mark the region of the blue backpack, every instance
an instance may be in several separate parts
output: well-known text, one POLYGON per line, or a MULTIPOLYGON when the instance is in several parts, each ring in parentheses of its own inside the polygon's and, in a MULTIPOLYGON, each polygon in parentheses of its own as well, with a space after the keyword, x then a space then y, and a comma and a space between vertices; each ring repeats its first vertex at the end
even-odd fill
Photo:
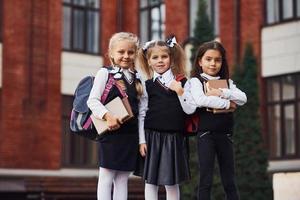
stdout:
MULTIPOLYGON (((90 116, 91 116, 92 112, 87 105, 87 101, 93 86, 94 78, 93 76, 86 76, 81 80, 77 86, 74 94, 73 107, 71 113, 70 124, 70 128, 71 132, 89 139, 97 141, 97 140, 101 139, 94 127, 90 116)), ((101 102, 104 103, 112 87, 113 87, 115 84, 123 97, 127 96, 125 92, 118 86, 113 76, 113 74, 109 73, 109 77, 107 82, 103 93, 101 97, 101 102)))

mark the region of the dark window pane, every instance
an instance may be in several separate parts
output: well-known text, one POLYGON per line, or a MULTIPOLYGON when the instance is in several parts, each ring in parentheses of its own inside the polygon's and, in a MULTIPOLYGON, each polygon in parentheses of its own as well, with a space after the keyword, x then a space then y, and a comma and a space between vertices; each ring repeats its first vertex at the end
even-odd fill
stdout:
POLYGON ((270 143, 270 149, 271 157, 280 157, 281 155, 281 132, 280 117, 281 119, 280 110, 280 106, 278 105, 274 105, 276 106, 269 106, 268 109, 268 124, 270 143))
POLYGON ((97 54, 99 51, 99 32, 100 34, 99 27, 99 20, 100 16, 99 11, 99 0, 76 0, 72 1, 64 1, 63 12, 63 28, 62 26, 63 34, 63 38, 62 45, 64 49, 72 51, 88 53, 97 54))
POLYGON ((295 83, 294 76, 288 75, 290 76, 284 76, 282 79, 282 96, 283 100, 295 99, 296 94, 295 94, 296 92, 295 87, 295 83))
POLYGON ((280 1, 277 0, 267 0, 267 23, 271 23, 278 22, 279 20, 279 6, 278 2, 280 1))
POLYGON ((73 3, 74 5, 78 5, 85 6, 86 0, 73 0, 73 3))
POLYGON ((267 80, 267 86, 268 98, 268 102, 270 102, 279 101, 280 99, 280 79, 276 78, 277 79, 271 79, 267 80))
POLYGON ((62 26, 63 32, 63 48, 68 49, 72 48, 71 47, 71 22, 71 8, 69 7, 63 7, 63 22, 62 26))
POLYGON ((141 42, 143 43, 150 40, 155 39, 164 39, 165 25, 164 26, 165 20, 165 6, 162 0, 149 0, 148 2, 145 0, 140 0, 140 34, 141 42))
POLYGON ((97 151, 97 143, 76 135, 71 133, 69 127, 70 113, 72 108, 73 96, 63 96, 62 115, 62 137, 63 141, 62 146, 62 162, 63 166, 81 167, 97 167, 98 160, 97 151))
POLYGON ((300 17, 300 0, 297 0, 297 17, 300 17))
POLYGON ((288 105, 284 107, 284 114, 285 120, 284 118, 285 126, 285 153, 288 155, 294 155, 296 152, 296 148, 295 141, 296 143, 295 126, 295 109, 294 105, 288 105))
POLYGON ((84 50, 84 40, 83 42, 84 34, 84 29, 85 31, 84 24, 84 12, 81 10, 74 10, 73 27, 73 48, 77 50, 84 50))
POLYGON ((282 4, 283 4, 283 19, 288 19, 293 17, 293 0, 284 0, 282 4))
POLYGON ((87 51, 93 53, 97 53, 98 51, 99 42, 98 37, 99 29, 98 31, 99 18, 98 13, 92 12, 88 12, 87 18, 87 51))
POLYGON ((93 8, 99 8, 99 0, 87 0, 87 6, 93 8))

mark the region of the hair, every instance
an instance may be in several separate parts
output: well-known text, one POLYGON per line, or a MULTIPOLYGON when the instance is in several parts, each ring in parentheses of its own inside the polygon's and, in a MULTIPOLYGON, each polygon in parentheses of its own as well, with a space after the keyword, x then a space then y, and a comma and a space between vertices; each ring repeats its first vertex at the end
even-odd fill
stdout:
POLYGON ((186 61, 186 57, 184 51, 179 44, 175 43, 173 47, 169 47, 167 43, 164 41, 153 41, 148 45, 146 49, 140 49, 138 52, 138 59, 141 70, 144 72, 148 79, 152 78, 153 76, 153 70, 148 64, 148 59, 150 58, 152 51, 153 48, 160 47, 165 47, 167 50, 170 57, 170 67, 172 72, 175 76, 181 74, 186 74, 185 69, 186 61))
POLYGON ((114 65, 114 62, 112 56, 111 58, 112 49, 119 43, 117 42, 123 41, 127 41, 133 43, 135 47, 135 49, 136 53, 139 46, 139 41, 138 37, 134 34, 129 32, 119 32, 114 34, 113 34, 109 41, 108 52, 109 58, 112 65, 114 65))
MULTIPOLYGON (((117 45, 118 45, 118 42, 123 41, 127 41, 133 43, 135 47, 136 54, 139 46, 139 40, 137 36, 137 35, 134 34, 129 32, 119 32, 112 35, 109 41, 108 51, 109 59, 112 65, 114 66, 114 61, 112 57, 111 56, 112 49, 117 45)), ((138 94, 138 98, 142 96, 143 90, 141 82, 137 81, 136 80, 135 85, 138 94)), ((123 87, 125 87, 123 80, 118 80, 118 83, 123 87)), ((133 67, 132 70, 136 70, 135 67, 135 65, 131 66, 133 67)))
POLYGON ((200 74, 203 72, 202 68, 199 64, 199 60, 201 60, 205 53, 209 50, 216 50, 220 52, 222 59, 221 69, 220 70, 217 75, 220 76, 221 79, 228 79, 229 77, 229 70, 227 61, 226 56, 226 51, 222 44, 216 41, 208 41, 210 42, 206 42, 199 46, 198 50, 197 50, 192 68, 191 73, 191 77, 196 77, 200 78, 200 74))

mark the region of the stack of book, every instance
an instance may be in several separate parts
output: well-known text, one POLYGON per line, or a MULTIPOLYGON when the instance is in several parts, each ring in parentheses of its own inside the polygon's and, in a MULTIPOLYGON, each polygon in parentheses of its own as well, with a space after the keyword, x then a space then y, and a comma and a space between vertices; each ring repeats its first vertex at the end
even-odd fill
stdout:
MULTIPOLYGON (((119 98, 121 97, 117 97, 112 100, 113 101, 108 102, 105 106, 110 113, 121 120, 123 122, 122 123, 128 120, 133 117, 133 114, 127 97, 122 99, 119 98)), ((91 118, 96 129, 99 135, 100 135, 104 133, 109 130, 108 129, 107 122, 104 120, 96 118, 92 113, 91 118)))
MULTIPOLYGON (((225 88, 229 88, 228 83, 229 82, 225 79, 220 79, 218 80, 208 80, 205 84, 204 91, 205 93, 209 92, 212 88, 215 89, 225 88)), ((207 108, 207 111, 212 112, 215 114, 219 113, 223 113, 234 112, 235 109, 219 109, 211 108, 207 108)))

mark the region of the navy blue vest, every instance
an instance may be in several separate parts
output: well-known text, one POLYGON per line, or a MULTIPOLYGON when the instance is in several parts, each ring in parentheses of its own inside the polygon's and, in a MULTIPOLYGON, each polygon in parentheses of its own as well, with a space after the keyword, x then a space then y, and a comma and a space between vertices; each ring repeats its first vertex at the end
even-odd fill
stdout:
MULTIPOLYGON (((146 90, 148 94, 148 108, 145 119, 145 126, 144 124, 145 129, 149 129, 158 131, 163 132, 182 132, 184 129, 184 124, 185 114, 181 106, 178 98, 176 92, 173 91, 162 85, 162 83, 158 80, 153 82, 153 78, 146 81, 146 90)), ((187 81, 185 79, 181 81, 183 85, 187 81)))
MULTIPOLYGON (((207 111, 207 110, 206 106, 205 108, 197 108, 197 111, 196 111, 199 115, 200 118, 199 123, 199 131, 213 131, 226 133, 234 131, 233 130, 233 113, 222 113, 214 114, 211 112, 207 111)), ((203 85, 204 85, 207 80, 203 79, 204 78, 199 78, 199 79, 203 85)))
MULTIPOLYGON (((138 112, 138 106, 139 102, 138 95, 135 85, 136 81, 141 81, 135 78, 134 76, 132 83, 129 83, 125 77, 125 75, 121 75, 123 76, 119 79, 123 80, 124 83, 126 88, 126 94, 128 95, 128 99, 131 106, 132 111, 134 115, 134 117, 128 121, 124 123, 121 127, 121 128, 116 131, 117 132, 121 134, 138 134, 138 118, 137 120, 138 112)), ((122 96, 116 86, 113 86, 109 93, 107 98, 104 104, 105 104, 113 99, 118 96, 121 98, 122 98, 122 96)))

